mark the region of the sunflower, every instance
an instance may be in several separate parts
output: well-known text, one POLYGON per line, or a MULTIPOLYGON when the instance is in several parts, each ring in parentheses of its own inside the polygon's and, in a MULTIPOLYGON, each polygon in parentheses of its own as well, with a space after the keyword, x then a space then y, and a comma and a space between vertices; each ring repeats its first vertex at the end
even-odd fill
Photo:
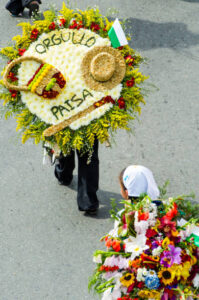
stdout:
POLYGON ((120 282, 121 282, 123 286, 127 287, 127 288, 134 283, 134 279, 135 279, 134 275, 131 273, 126 273, 125 275, 120 278, 120 282))
POLYGON ((158 272, 158 276, 162 281, 164 285, 168 285, 172 284, 173 281, 175 277, 175 273, 174 269, 170 268, 163 268, 158 272))
POLYGON ((146 299, 155 299, 159 300, 160 298, 160 292, 154 290, 148 291, 150 290, 142 290, 138 292, 138 296, 141 298, 146 299))

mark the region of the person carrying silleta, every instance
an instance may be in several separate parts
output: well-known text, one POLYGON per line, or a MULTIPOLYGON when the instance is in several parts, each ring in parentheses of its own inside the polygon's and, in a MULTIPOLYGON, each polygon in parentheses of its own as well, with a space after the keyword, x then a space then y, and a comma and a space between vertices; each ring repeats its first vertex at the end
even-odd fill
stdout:
POLYGON ((33 13, 39 11, 39 4, 41 4, 41 0, 9 0, 9 1, 6 5, 6 9, 10 12, 11 16, 15 17, 18 16, 23 13, 24 9, 27 8, 29 9, 29 16, 32 16, 33 13))

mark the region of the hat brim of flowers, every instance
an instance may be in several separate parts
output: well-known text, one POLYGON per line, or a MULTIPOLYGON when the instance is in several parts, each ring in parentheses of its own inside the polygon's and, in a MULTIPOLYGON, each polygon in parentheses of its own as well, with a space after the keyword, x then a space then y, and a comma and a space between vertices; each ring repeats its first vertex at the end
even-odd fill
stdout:
POLYGON ((101 91, 110 90, 112 89, 120 83, 121 83, 124 77, 125 77, 126 69, 126 64, 124 59, 120 52, 117 50, 108 46, 96 46, 91 50, 87 52, 82 61, 81 67, 82 75, 87 86, 96 91, 101 91), (91 62, 94 57, 101 52, 105 52, 111 54, 115 59, 115 70, 112 76, 109 80, 105 81, 98 81, 93 77, 91 72, 90 69, 91 62))

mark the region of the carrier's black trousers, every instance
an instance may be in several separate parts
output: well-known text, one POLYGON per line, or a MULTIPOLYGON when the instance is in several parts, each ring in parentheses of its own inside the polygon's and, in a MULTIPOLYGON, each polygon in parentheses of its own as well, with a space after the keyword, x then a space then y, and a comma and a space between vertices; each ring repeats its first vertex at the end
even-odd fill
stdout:
MULTIPOLYGON (((22 12, 23 12, 24 8, 29 6, 28 5, 34 0, 9 0, 9 1, 6 5, 6 9, 10 11, 10 13, 15 14, 13 15, 17 15, 22 12)), ((36 0, 37 2, 41 4, 41 0, 36 0)))
MULTIPOLYGON (((98 147, 98 141, 99 140, 95 139, 91 161, 88 165, 87 163, 88 159, 88 153, 81 155, 77 150, 78 162, 78 182, 77 201, 79 210, 84 211, 95 209, 98 209, 99 203, 96 193, 98 189, 99 179, 99 170, 98 147)), ((73 171, 75 167, 75 152, 72 150, 71 154, 65 157, 62 155, 58 161, 55 167, 55 175, 57 179, 58 179, 60 183, 68 185, 72 181, 73 175, 73 171)))

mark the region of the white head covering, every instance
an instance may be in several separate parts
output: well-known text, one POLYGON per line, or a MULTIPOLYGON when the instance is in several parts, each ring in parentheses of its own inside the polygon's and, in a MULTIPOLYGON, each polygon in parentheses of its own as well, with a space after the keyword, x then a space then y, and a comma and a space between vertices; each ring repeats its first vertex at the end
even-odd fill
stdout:
POLYGON ((141 193, 146 193, 152 200, 156 200, 159 196, 159 190, 152 173, 149 169, 143 166, 137 165, 131 165, 126 168, 123 175, 123 181, 124 185, 127 190, 130 197, 139 197, 141 193))

